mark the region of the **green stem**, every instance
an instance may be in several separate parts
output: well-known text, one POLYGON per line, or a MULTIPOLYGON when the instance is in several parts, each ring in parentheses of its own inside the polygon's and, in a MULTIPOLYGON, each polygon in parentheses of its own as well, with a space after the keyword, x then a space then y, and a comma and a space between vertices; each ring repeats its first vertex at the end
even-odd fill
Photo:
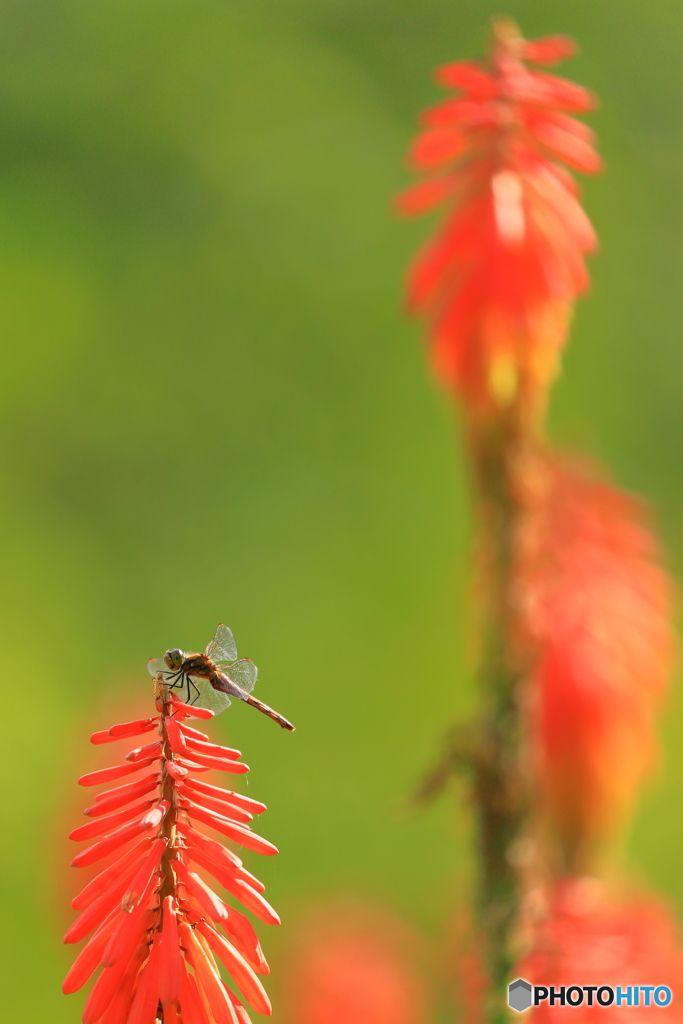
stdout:
POLYGON ((528 782, 524 756, 524 723, 521 711, 522 691, 532 656, 524 637, 518 575, 521 538, 528 524, 519 474, 529 454, 523 423, 514 406, 494 419, 472 426, 470 436, 483 523, 487 601, 481 676, 484 705, 474 763, 474 793, 477 812, 480 875, 478 907, 485 948, 489 995, 486 1017, 493 1024, 509 1019, 505 992, 516 959, 515 936, 522 898, 522 881, 517 867, 529 816, 528 782))

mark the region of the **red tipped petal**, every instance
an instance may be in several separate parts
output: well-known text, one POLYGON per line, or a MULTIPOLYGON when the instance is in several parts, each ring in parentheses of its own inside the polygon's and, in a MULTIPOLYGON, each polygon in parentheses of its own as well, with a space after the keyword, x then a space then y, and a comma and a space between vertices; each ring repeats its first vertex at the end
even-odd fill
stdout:
POLYGON ((214 813, 191 801, 186 801, 190 817, 201 821, 254 852, 269 856, 277 854, 279 850, 273 844, 242 826, 214 813))
POLYGON ((175 711, 200 719, 209 720, 214 717, 214 712, 207 709, 191 706, 180 701, 175 695, 171 694, 171 701, 175 711))
POLYGON ((123 919, 113 933, 103 953, 102 962, 105 967, 111 967, 126 961, 138 943, 146 941, 146 933, 154 918, 153 913, 147 910, 147 904, 154 888, 155 879, 153 875, 147 890, 135 908, 130 913, 122 915, 123 919))
POLYGON ((210 737, 204 733, 196 729, 189 726, 186 721, 182 720, 181 728, 185 738, 192 737, 199 740, 210 742, 210 737))
POLYGON ((97 797, 95 803, 84 810, 84 814, 90 817, 97 817, 108 813, 128 803, 132 800, 151 792, 158 787, 159 776, 155 773, 129 786, 121 787, 122 792, 113 791, 111 796, 101 799, 97 797))
POLYGON ((472 96, 478 98, 493 98, 498 94, 499 87, 494 78, 489 74, 476 62, 464 61, 442 66, 436 70, 434 76, 437 83, 448 88, 457 88, 462 89, 472 96))
POLYGON ((143 827, 138 820, 124 825, 115 832, 76 855, 71 862, 71 866, 82 867, 94 863, 115 850, 143 831, 143 827))
POLYGON ((133 864, 138 861, 142 862, 142 856, 152 841, 151 837, 144 837, 118 860, 106 868, 90 881, 72 901, 72 907, 77 910, 84 909, 105 891, 133 864))
POLYGON ((220 921, 227 920, 228 912, 222 900, 195 874, 189 871, 184 862, 177 860, 172 863, 178 877, 187 890, 197 901, 208 916, 214 920, 220 921))
POLYGON ((186 771, 192 771, 205 772, 209 770, 209 768, 176 755, 175 764, 186 771))
POLYGON ((237 877, 230 885, 225 885, 226 889, 260 920, 267 924, 277 925, 281 923, 279 916, 272 906, 266 901, 262 895, 254 890, 246 883, 237 877))
POLYGON ((227 994, 231 1001, 235 1010, 238 1019, 241 1024, 252 1024, 252 1023, 243 1005, 234 993, 226 987, 227 994))
POLYGON ((99 745, 115 741, 118 738, 111 736, 108 730, 103 730, 92 734, 90 738, 90 742, 95 745, 99 745))
POLYGON ((261 814, 267 810, 267 806, 261 802, 245 796, 234 791, 226 790, 220 787, 212 785, 196 779, 188 778, 184 784, 184 788, 197 791, 213 797, 217 799, 224 799, 231 803, 235 804, 242 807, 254 815, 261 814))
POLYGON ((241 954, 224 938, 212 928, 208 926, 204 927, 200 925, 200 929, 214 952, 220 959, 245 998, 256 1012, 268 1016, 272 1014, 272 1007, 266 992, 258 978, 241 954))
POLYGON ((176 753, 183 753, 186 749, 186 744, 185 739, 178 723, 173 717, 168 716, 164 718, 164 724, 172 750, 176 753))
POLYGON ((154 829, 160 824, 170 807, 169 801, 162 801, 154 808, 146 813, 141 819, 140 823, 143 829, 154 829))
POLYGON ((190 757, 194 757, 193 751, 212 756, 219 756, 225 757, 231 760, 238 760, 241 756, 241 751, 216 744, 199 740, 193 737, 187 737, 187 745, 191 750, 190 757))
POLYGON ((78 955, 71 968, 67 974, 62 986, 63 994, 69 994, 79 990, 89 979, 99 965, 102 953, 117 922, 117 914, 114 910, 105 920, 78 955))
POLYGON ((162 836, 153 841, 152 845, 144 860, 139 866, 128 887, 122 900, 122 909, 129 914, 138 904, 143 896, 148 890, 159 863, 161 857, 166 847, 166 841, 162 836))
POLYGON ((146 966, 142 969, 129 1015, 127 1019, 127 1024, 155 1024, 157 1014, 159 985, 159 966, 160 940, 158 935, 151 949, 149 959, 146 966))
MULTIPOLYGON (((242 774, 249 771, 249 767, 242 762, 203 754, 193 750, 191 753, 192 762, 204 767, 235 774, 242 774)), ((183 760, 183 763, 190 763, 183 760)))
POLYGON ((113 738, 128 738, 132 736, 141 734, 152 729, 158 721, 157 717, 142 719, 129 722, 116 724, 109 729, 109 735, 113 738))
POLYGON ((128 753, 125 759, 128 761, 135 762, 149 758, 153 758, 157 756, 161 753, 162 745, 160 739, 149 744, 136 748, 128 753))
POLYGON ((453 193, 453 182, 450 178, 431 179, 411 187, 398 196, 395 204, 398 212, 406 216, 418 216, 426 212, 442 202, 453 193))
POLYGON ((246 916, 234 908, 230 906, 228 921, 222 925, 235 946, 239 949, 258 974, 268 974, 270 969, 262 951, 258 937, 253 926, 246 916))
POLYGON ((183 966, 183 971, 180 1001, 180 1005, 183 1024, 208 1024, 209 1019, 202 1003, 194 977, 188 974, 186 969, 183 966))
POLYGON ((86 1002, 82 1017, 83 1024, 96 1024, 106 1011, 109 1018, 112 1007, 112 1000, 119 1012, 125 1011, 124 1022, 128 1017, 133 988, 140 965, 148 954, 146 944, 128 951, 126 957, 115 967, 104 970, 99 976, 86 1002))
MULTIPOLYGON (((252 814, 224 800, 218 800, 203 794, 201 797, 202 803, 206 808, 231 819, 239 823, 247 824, 254 819, 252 814)), ((197 796, 191 792, 190 796, 197 796)))
POLYGON ((554 35, 534 40, 524 41, 522 47, 522 55, 524 59, 540 65, 552 65, 573 57, 577 52, 576 43, 569 37, 562 35, 554 35))
POLYGON ((242 860, 233 851, 228 849, 216 840, 209 838, 191 827, 190 825, 179 821, 178 826, 179 833, 185 838, 188 846, 197 846, 215 858, 226 862, 226 864, 232 867, 241 867, 243 864, 242 860))
POLYGON ((103 835, 123 823, 146 812, 152 805, 156 803, 156 799, 147 800, 108 816, 91 821, 73 830, 69 835, 69 839, 76 841, 84 841, 98 835, 103 835))
POLYGON ((145 760, 130 764, 119 765, 103 769, 89 773, 81 777, 78 781, 79 785, 86 786, 92 786, 136 772, 152 764, 155 758, 150 758, 145 760))
POLYGON ((189 769, 171 761, 166 761, 166 769, 170 775, 178 781, 186 778, 189 773, 189 769))
POLYGON ((217 1024, 238 1024, 236 1016, 223 986, 218 970, 208 947, 204 947, 198 935, 188 924, 183 922, 179 927, 182 942, 186 950, 186 954, 195 972, 198 985, 204 991, 213 1016, 217 1024))
POLYGON ((182 981, 182 961, 179 942, 178 923, 175 911, 175 899, 171 896, 167 896, 163 903, 163 927, 161 941, 161 952, 159 982, 159 997, 164 1007, 164 1024, 166 1024, 167 1006, 176 1002, 180 997, 182 981))
POLYGON ((95 801, 98 805, 101 802, 107 801, 115 796, 122 796, 126 794, 132 794, 128 797, 129 801, 139 794, 136 789, 144 784, 148 784, 152 780, 160 780, 159 771, 155 771, 141 779, 131 781, 122 785, 95 795, 95 801))

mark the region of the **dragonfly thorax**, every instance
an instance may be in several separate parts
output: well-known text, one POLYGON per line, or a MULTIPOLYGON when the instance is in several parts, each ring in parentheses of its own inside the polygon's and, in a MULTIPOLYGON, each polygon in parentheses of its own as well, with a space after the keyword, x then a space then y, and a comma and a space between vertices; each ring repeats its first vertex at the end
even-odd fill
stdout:
POLYGON ((178 670, 182 665, 185 658, 184 652, 178 649, 171 649, 166 652, 163 660, 167 667, 172 670, 178 670))

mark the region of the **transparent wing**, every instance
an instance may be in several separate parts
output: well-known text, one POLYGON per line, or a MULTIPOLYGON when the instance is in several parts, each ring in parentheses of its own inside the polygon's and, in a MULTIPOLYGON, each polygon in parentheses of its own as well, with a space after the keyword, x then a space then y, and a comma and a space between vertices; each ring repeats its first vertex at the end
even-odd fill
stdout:
POLYGON ((163 658, 157 658, 153 659, 150 659, 147 664, 148 671, 154 678, 160 671, 165 678, 166 678, 173 674, 166 665, 163 658))
POLYGON ((228 666, 223 670, 230 680, 247 693, 251 693, 256 683, 258 670, 254 662, 249 659, 243 658, 228 666))
POLYGON ((237 658, 237 648, 232 631, 224 624, 220 624, 217 628, 214 638, 206 648, 205 653, 215 662, 234 662, 237 658))
POLYGON ((220 713, 230 705, 231 701, 228 695, 220 691, 215 690, 207 679, 195 677, 190 677, 191 684, 196 686, 200 695, 193 699, 196 694, 191 685, 190 688, 191 692, 190 703, 194 706, 204 708, 213 711, 216 715, 220 713))

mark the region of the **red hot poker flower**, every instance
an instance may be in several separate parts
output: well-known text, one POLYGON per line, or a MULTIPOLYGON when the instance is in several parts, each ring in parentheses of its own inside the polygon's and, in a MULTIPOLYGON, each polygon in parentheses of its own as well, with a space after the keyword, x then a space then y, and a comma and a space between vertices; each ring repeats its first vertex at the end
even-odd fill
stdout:
POLYGON ((638 502, 601 480, 595 471, 577 460, 549 461, 544 530, 538 564, 530 570, 528 601, 541 651, 535 674, 539 777, 546 809, 562 842, 566 869, 584 870, 583 858, 631 804, 636 786, 651 763, 655 747, 654 714, 668 680, 672 654, 670 581, 661 563, 660 551, 638 502))
POLYGON ((527 67, 527 63, 549 66, 573 54, 574 46, 565 36, 526 41, 511 22, 497 20, 489 61, 449 64, 437 71, 437 82, 460 93, 426 111, 422 118, 424 130, 416 139, 411 156, 412 164, 428 178, 403 194, 398 205, 403 214, 418 215, 440 204, 447 208, 444 226, 411 266, 408 291, 410 308, 428 320, 437 375, 458 391, 469 406, 508 403, 521 388, 530 398, 541 399, 555 372, 558 353, 565 338, 571 303, 588 285, 583 256, 597 245, 594 232, 577 198, 578 188, 565 166, 590 174, 601 169, 590 129, 570 115, 588 110, 595 104, 590 92, 564 79, 527 67))
POLYGON ((72 903, 81 913, 64 937, 69 944, 90 936, 64 981, 64 993, 78 991, 101 965, 102 969, 88 997, 83 1015, 83 1024, 176 1024, 248 1024, 249 1019, 240 998, 222 981, 219 961, 244 1000, 258 1013, 271 1015, 270 1001, 258 977, 269 970, 253 927, 246 916, 224 902, 197 872, 208 873, 257 918, 269 924, 279 924, 279 917, 262 895, 265 887, 246 870, 239 856, 197 829, 202 823, 248 849, 268 856, 278 852, 273 845, 250 830, 249 821, 267 809, 260 802, 194 777, 213 768, 233 775, 248 772, 239 751, 209 743, 209 737, 187 724, 188 717, 212 718, 213 712, 184 705, 166 687, 157 685, 157 717, 120 724, 91 736, 96 744, 157 733, 155 738, 128 752, 122 764, 90 773, 78 780, 84 787, 112 781, 116 786, 98 795, 85 813, 90 820, 70 834, 73 840, 97 839, 73 858, 72 866, 90 865, 115 852, 119 857, 90 881, 72 903))

